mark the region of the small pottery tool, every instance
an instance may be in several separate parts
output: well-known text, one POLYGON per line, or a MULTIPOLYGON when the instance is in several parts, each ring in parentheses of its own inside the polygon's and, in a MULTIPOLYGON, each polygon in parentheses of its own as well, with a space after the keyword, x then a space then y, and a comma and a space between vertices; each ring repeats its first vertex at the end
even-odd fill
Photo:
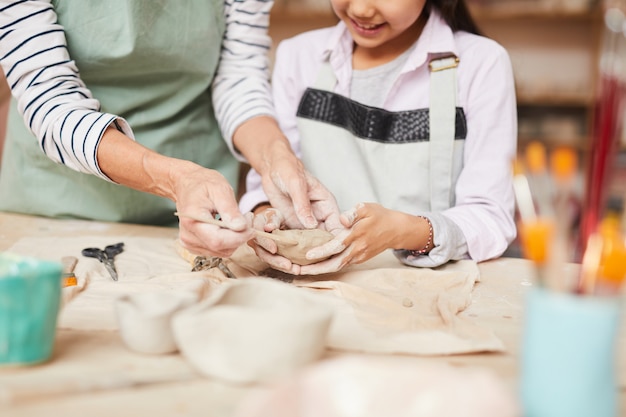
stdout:
MULTIPOLYGON (((174 214, 179 217, 183 217, 187 218, 204 223, 215 225, 223 228, 231 230, 227 224, 220 220, 210 217, 202 217, 194 215, 175 212, 174 214)), ((284 245, 296 245, 299 243, 292 239, 282 236, 276 234, 270 233, 256 229, 252 229, 255 234, 259 237, 267 238, 280 243, 284 245)))

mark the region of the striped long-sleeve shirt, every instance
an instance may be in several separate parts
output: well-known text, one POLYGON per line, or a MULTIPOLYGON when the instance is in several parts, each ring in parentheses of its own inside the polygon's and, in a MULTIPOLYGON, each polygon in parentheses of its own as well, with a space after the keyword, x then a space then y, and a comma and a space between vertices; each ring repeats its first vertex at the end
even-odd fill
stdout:
MULTIPOLYGON (((41 149, 51 159, 78 171, 92 174, 107 179, 97 165, 96 149, 104 131, 113 122, 127 135, 133 139, 132 128, 120 116, 101 112, 99 103, 81 79, 75 63, 69 55, 64 30, 57 22, 56 13, 50 0, 24 0, 16 1, 0 0, 0 64, 26 124, 37 138, 41 149)), ((273 0, 225 0, 224 10, 226 26, 218 70, 213 83, 213 99, 217 118, 224 136, 232 149, 232 134, 240 124, 251 118, 261 115, 274 115, 269 89, 269 59, 267 53, 272 43, 268 35, 269 14, 273 0)))

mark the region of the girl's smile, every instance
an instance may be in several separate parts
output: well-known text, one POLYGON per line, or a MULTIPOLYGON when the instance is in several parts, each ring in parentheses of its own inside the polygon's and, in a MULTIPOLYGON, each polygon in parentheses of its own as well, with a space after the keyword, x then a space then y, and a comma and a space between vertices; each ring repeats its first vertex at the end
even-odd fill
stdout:
POLYGON ((360 36, 367 37, 372 37, 378 35, 382 31, 384 24, 373 24, 361 23, 353 19, 349 19, 355 32, 357 32, 360 36))
POLYGON ((354 40, 353 65, 355 69, 364 69, 383 64, 392 60, 412 46, 419 37, 427 18, 427 13, 423 13, 425 8, 426 0, 330 0, 336 15, 345 23, 354 40))

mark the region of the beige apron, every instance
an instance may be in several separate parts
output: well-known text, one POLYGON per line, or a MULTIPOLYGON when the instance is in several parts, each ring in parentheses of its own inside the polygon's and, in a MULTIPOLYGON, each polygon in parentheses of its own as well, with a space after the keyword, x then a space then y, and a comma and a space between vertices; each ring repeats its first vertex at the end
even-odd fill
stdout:
MULTIPOLYGON (((217 67, 225 25, 223 15, 224 0, 188 0, 179 3, 163 0, 57 0, 52 2, 58 15, 58 21, 66 29, 69 54, 76 62, 83 80, 101 104, 102 111, 119 115, 128 121, 138 142, 162 154, 192 161, 206 167, 218 170, 236 187, 239 166, 221 136, 212 107, 210 86, 217 67)), ((13 102, 10 113, 6 147, 0 173, 0 210, 63 218, 82 218, 106 221, 174 225, 178 222, 173 213, 176 207, 170 200, 143 193, 71 170, 48 159, 39 148, 35 137, 26 127, 13 102)))
POLYGON ((360 202, 378 202, 386 207, 414 214, 431 211, 441 211, 454 205, 454 186, 461 170, 466 127, 462 109, 456 108, 456 58, 431 60, 430 92, 430 109, 401 112, 393 112, 366 106, 333 93, 336 83, 336 78, 328 61, 323 65, 313 89, 308 89, 300 103, 297 116, 304 164, 336 197, 341 210, 348 210, 360 202))

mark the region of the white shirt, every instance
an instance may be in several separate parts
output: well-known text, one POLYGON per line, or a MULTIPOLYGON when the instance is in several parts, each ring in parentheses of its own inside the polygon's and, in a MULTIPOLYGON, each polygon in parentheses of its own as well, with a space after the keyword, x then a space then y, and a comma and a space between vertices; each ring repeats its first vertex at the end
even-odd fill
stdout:
MULTIPOLYGON (((512 185, 511 165, 516 153, 517 141, 517 113, 513 74, 509 57, 505 49, 492 40, 464 32, 453 33, 436 11, 432 13, 420 37, 384 102, 383 108, 392 111, 412 110, 429 107, 429 57, 435 54, 454 52, 461 60, 457 72, 457 106, 464 108, 468 129, 463 160, 464 165, 455 188, 456 206, 439 213, 424 213, 433 223, 436 247, 428 256, 402 260, 408 263, 420 266, 435 266, 459 257, 459 242, 467 242, 467 255, 478 262, 500 256, 516 236, 514 217, 515 202, 512 185), (463 233, 464 239, 454 238, 454 227, 445 226, 450 221, 463 233)), ((345 25, 341 22, 334 27, 311 31, 282 42, 278 46, 272 81, 274 102, 280 125, 289 139, 296 154, 301 154, 296 119, 296 110, 305 89, 313 85, 323 61, 328 57, 337 78, 336 93, 349 97, 352 72, 351 58, 353 41, 345 25)), ((267 199, 262 190, 258 173, 251 171, 247 180, 247 192, 242 199, 240 206, 243 212, 267 199)), ((411 163, 409 154, 406 160, 397 163, 411 163)))
MULTIPOLYGON (((95 152, 104 130, 114 121, 125 134, 133 138, 132 130, 124 120, 114 115, 99 112, 100 105, 80 78, 75 64, 68 55, 65 36, 62 27, 56 23, 56 14, 50 0, 33 0, 29 1, 3 1, 0 5, 0 63, 24 120, 37 138, 42 149, 50 159, 81 172, 89 173, 108 180, 98 167, 95 152), (74 143, 73 137, 81 138, 80 145, 74 143), (60 78, 65 83, 57 83, 60 78)), ((226 25, 224 40, 221 46, 220 64, 213 85, 213 99, 217 121, 232 151, 232 134, 241 123, 256 116, 274 115, 269 88, 269 59, 267 53, 272 43, 268 35, 269 13, 274 1, 256 0, 225 0, 224 10, 226 25)))

